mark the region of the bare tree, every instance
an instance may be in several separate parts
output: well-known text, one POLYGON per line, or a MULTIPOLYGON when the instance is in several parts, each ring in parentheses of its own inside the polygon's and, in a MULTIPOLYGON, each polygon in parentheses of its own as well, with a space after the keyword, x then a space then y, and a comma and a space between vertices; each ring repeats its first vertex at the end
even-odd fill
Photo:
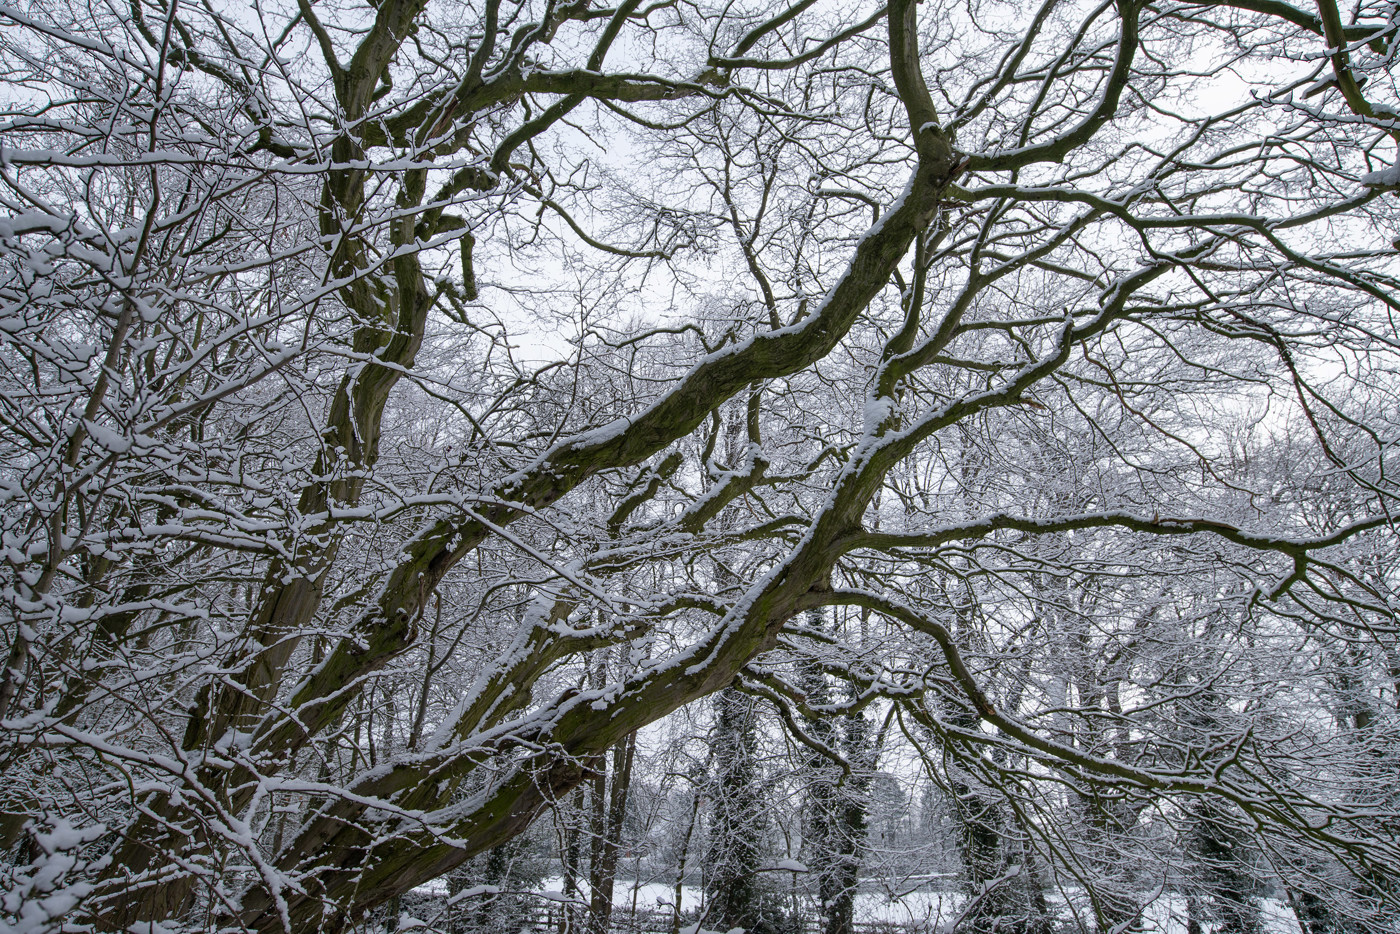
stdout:
POLYGON ((1248 824, 1277 873, 1350 898, 1358 923, 1379 923, 1397 900, 1395 536, 1397 141, 1391 4, 1299 9, 1281 1, 1045 3, 1034 9, 898 0, 887 5, 400 1, 254 5, 52 1, 0 8, 7 94, 0 143, 0 544, 5 644, 0 683, 4 913, 25 923, 337 932, 514 837, 589 777, 638 730, 743 679, 802 710, 792 671, 763 665, 798 646, 801 613, 826 606, 860 607, 872 631, 833 654, 828 667, 868 704, 918 720, 930 757, 955 749, 982 797, 1015 816, 1016 846, 1100 905, 1107 891, 1056 813, 1063 789, 1085 801, 1133 799, 1100 839, 1117 847, 1149 811, 1207 799, 1248 824), (1210 672, 1248 671, 1260 700, 1210 742, 1161 727, 1174 613, 1193 604, 1239 622, 1200 663, 1210 672), (1087 646, 1118 661, 1077 681, 1037 648, 1054 628, 1033 621, 1051 579, 1104 597, 1074 607, 1087 646), (1289 433, 1291 472, 1247 470, 1234 443, 1238 425, 1289 433), (1048 469, 1033 439, 1093 438, 1048 469), (938 580, 953 580, 968 599, 950 607, 938 580), (1344 695, 1349 717, 1319 720, 1344 695))

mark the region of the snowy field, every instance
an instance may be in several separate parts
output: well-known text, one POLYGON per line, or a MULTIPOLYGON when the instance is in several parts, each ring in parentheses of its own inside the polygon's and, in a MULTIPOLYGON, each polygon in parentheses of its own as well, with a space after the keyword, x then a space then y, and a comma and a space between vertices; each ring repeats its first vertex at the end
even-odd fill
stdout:
MULTIPOLYGON (((856 898, 856 922, 862 926, 899 928, 906 931, 947 932, 954 931, 967 898, 959 893, 940 891, 914 891, 895 895, 878 892, 861 892, 856 898)), ((675 909, 675 889, 673 885, 653 882, 638 883, 619 879, 613 900, 620 914, 664 912, 668 917, 675 909)), ((1185 900, 1178 895, 1166 894, 1153 901, 1144 914, 1142 930, 1156 934, 1187 934, 1187 908, 1185 900)), ((1265 934, 1301 934, 1296 918, 1286 905, 1274 899, 1262 899, 1260 905, 1265 934)), ((1071 901, 1080 902, 1076 894, 1047 893, 1047 900, 1062 922, 1072 922, 1071 901)), ((546 905, 561 905, 568 900, 563 893, 561 879, 547 879, 537 894, 546 905)), ((701 891, 688 885, 681 888, 681 911, 692 916, 701 901, 701 891)), ((1081 930, 1094 930, 1093 918, 1085 916, 1078 919, 1081 930)), ((416 890, 424 894, 446 894, 439 886, 426 886, 416 890)), ((492 894, 494 889, 477 889, 478 894, 492 894)), ((702 934, 692 925, 681 930, 702 934)), ((472 893, 463 893, 459 898, 469 899, 472 893)), ((1209 932, 1212 926, 1204 924, 1204 930, 1209 932)), ((587 902, 585 894, 579 903, 587 902)))

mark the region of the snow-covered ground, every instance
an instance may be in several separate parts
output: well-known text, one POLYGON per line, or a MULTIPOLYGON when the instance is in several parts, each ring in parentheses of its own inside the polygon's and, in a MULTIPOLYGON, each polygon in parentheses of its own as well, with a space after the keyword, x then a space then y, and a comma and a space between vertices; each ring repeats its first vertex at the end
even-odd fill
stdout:
MULTIPOLYGON (((966 903, 966 896, 954 892, 922 890, 892 895, 879 892, 861 892, 856 899, 856 921, 863 924, 886 924, 911 930, 948 931, 966 903)), ((673 885, 652 882, 640 883, 618 879, 613 900, 621 912, 673 912, 676 892, 673 885)), ((1150 904, 1143 917, 1143 929, 1152 934, 1187 934, 1187 909, 1185 899, 1173 894, 1164 894, 1150 904)), ((1279 901, 1264 898, 1260 904, 1266 934, 1300 934, 1299 926, 1291 910, 1279 901)), ((681 888, 681 912, 692 913, 701 903, 701 891, 688 885, 681 888)), ((561 879, 548 879, 540 889, 544 900, 557 903, 565 901, 561 879)), ((1069 898, 1051 893, 1047 899, 1063 920, 1071 916, 1069 898)), ((1092 918, 1084 918, 1083 929, 1092 930, 1092 918)))

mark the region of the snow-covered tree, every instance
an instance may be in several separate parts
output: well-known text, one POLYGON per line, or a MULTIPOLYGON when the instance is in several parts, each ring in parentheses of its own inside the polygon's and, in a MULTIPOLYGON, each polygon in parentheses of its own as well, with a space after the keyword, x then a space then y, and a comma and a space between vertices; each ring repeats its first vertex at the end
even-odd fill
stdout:
POLYGON ((344 931, 502 846, 593 782, 602 884, 617 813, 629 738, 732 687, 801 730, 806 658, 920 750, 959 816, 967 895, 1020 892, 1019 925, 1047 922, 1051 883, 1077 918, 1112 927, 1174 877, 1190 815, 1249 829, 1245 852, 1315 931, 1392 927, 1400 895, 1394 443, 1400 419, 1395 6, 1271 0, 815 3, 546 0, 364 0, 191 3, 48 0, 0 6, 0 634, 0 914, 21 929, 344 931), (1209 730, 1171 714, 1211 683, 1231 686, 1209 730), (818 637, 804 613, 859 612, 861 631, 818 637))

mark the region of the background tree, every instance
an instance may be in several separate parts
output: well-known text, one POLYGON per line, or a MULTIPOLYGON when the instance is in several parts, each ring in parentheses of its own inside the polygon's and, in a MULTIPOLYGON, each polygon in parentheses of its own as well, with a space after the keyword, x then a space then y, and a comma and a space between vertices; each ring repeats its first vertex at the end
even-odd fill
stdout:
MULTIPOLYGON (((802 848, 806 869, 814 876, 821 934, 854 934, 854 911, 870 820, 872 785, 876 760, 873 731, 859 703, 859 694, 847 685, 846 697, 840 699, 820 667, 810 663, 800 679, 809 713, 805 718, 808 734, 821 746, 809 749, 803 777, 807 783, 802 848)), ((830 639, 834 634, 819 611, 807 613, 807 624, 815 634, 830 639)))
POLYGON ((705 867, 705 924, 713 929, 767 932, 772 929, 768 902, 760 873, 770 825, 770 805, 759 769, 756 712, 750 699, 732 687, 716 693, 714 725, 710 737, 711 763, 705 867))

